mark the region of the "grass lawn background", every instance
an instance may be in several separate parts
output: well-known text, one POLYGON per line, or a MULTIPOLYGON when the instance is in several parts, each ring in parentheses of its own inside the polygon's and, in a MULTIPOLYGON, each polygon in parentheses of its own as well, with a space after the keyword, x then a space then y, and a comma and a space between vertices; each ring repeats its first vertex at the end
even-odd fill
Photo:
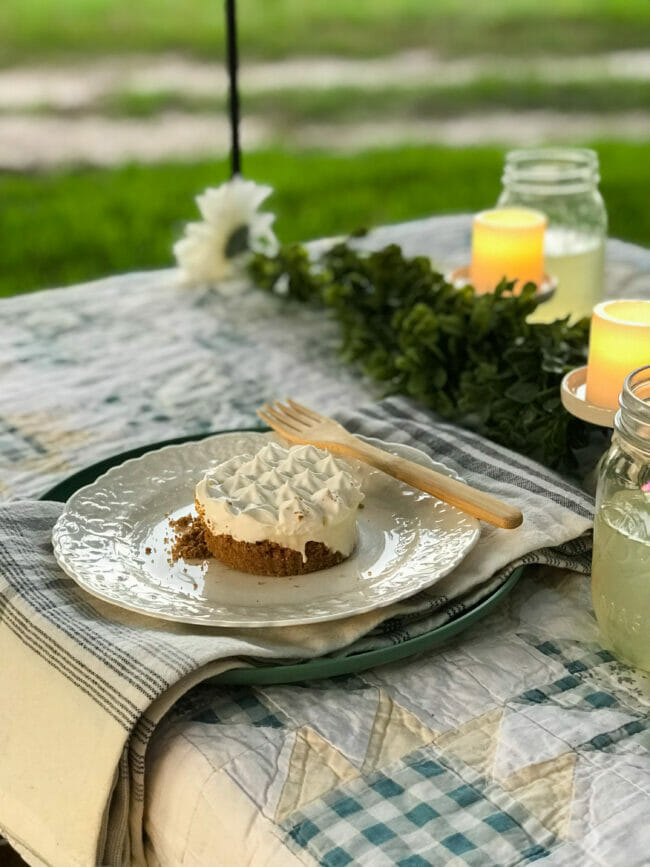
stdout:
MULTIPOLYGON (((227 163, 223 161, 192 164, 132 165, 113 170, 88 169, 40 176, 0 175, 0 295, 68 284, 124 271, 173 265, 171 245, 181 234, 185 221, 198 218, 194 196, 208 185, 216 185, 227 178, 227 163)), ((310 153, 267 152, 245 156, 245 176, 273 185, 276 191, 267 206, 277 215, 276 231, 282 241, 303 240, 439 213, 473 211, 494 205, 499 192, 504 149, 414 147, 345 156, 310 153)), ((650 187, 650 144, 595 143, 601 159, 602 189, 610 216, 610 235, 646 245, 650 242, 650 210, 647 206, 647 192, 650 187)))
MULTIPOLYGON (((289 134, 292 126, 308 123, 348 123, 385 118, 392 120, 466 116, 491 111, 528 111, 544 109, 553 111, 611 113, 636 110, 650 104, 650 80, 598 78, 565 83, 544 81, 531 76, 521 78, 485 76, 466 84, 439 84, 435 82, 426 85, 381 87, 372 90, 357 86, 335 87, 319 90, 294 88, 264 93, 242 93, 243 114, 263 119, 289 134)), ((165 111, 224 113, 227 109, 226 97, 206 97, 162 90, 150 92, 120 92, 108 94, 97 106, 107 116, 148 118, 165 111)), ((68 109, 70 116, 79 112, 77 108, 68 109)))
MULTIPOLYGON (((477 210, 496 202, 505 148, 405 147, 351 155, 291 152, 292 130, 310 122, 336 123, 458 116, 489 111, 545 109, 570 112, 648 111, 650 82, 601 78, 560 82, 515 76, 507 58, 572 57, 585 53, 650 47, 650 0, 546 0, 542 7, 537 0, 435 0, 237 0, 242 61, 328 53, 359 58, 424 48, 455 58, 503 57, 502 69, 464 86, 435 81, 415 87, 302 89, 243 96, 243 110, 275 125, 283 149, 245 155, 245 175, 277 189, 268 206, 277 214, 277 232, 282 241, 301 240, 433 214, 477 210)), ((197 218, 194 196, 208 185, 217 185, 227 177, 227 160, 22 174, 0 173, 0 296, 72 283, 123 271, 172 265, 171 247, 186 221, 197 218)), ((0 0, 0 65, 66 63, 112 55, 174 51, 193 57, 222 58, 224 47, 222 0, 0 0)), ((602 189, 610 216, 610 235, 649 245, 650 144, 617 143, 614 119, 607 142, 596 145, 601 157, 602 189)), ((160 92, 111 94, 92 109, 105 115, 150 117, 166 109, 223 113, 224 100, 160 92)))
MULTIPOLYGON (((263 58, 325 53, 365 56, 427 46, 449 56, 469 54, 528 55, 532 53, 579 53, 628 48, 646 48, 650 42, 650 3, 646 0, 547 0, 542 4, 535 0, 377 0, 237 0, 242 51, 245 56, 263 58)), ((37 58, 41 61, 72 56, 93 56, 99 52, 116 53, 178 50, 212 58, 223 54, 223 1, 217 0, 2 0, 0 7, 0 64, 37 58)))

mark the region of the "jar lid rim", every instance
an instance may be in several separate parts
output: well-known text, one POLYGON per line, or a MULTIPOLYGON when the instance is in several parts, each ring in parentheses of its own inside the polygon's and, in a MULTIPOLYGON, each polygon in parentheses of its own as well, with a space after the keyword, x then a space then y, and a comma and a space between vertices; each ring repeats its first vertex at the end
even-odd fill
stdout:
POLYGON ((616 414, 614 422, 615 429, 626 439, 643 449, 647 449, 650 442, 650 363, 631 371, 625 378, 619 400, 620 408, 616 414), (647 398, 636 394, 637 388, 645 386, 648 390, 647 398))
POLYGON ((506 165, 522 160, 527 161, 540 161, 549 160, 567 162, 581 161, 591 166, 597 167, 599 163, 598 153, 594 150, 589 148, 581 148, 541 147, 539 148, 523 148, 513 149, 507 152, 504 161, 506 165))
POLYGON ((527 192, 549 192, 551 187, 556 186, 558 192, 566 193, 586 191, 600 182, 598 154, 592 149, 535 148, 511 150, 506 154, 502 179, 504 186, 516 187, 527 192))

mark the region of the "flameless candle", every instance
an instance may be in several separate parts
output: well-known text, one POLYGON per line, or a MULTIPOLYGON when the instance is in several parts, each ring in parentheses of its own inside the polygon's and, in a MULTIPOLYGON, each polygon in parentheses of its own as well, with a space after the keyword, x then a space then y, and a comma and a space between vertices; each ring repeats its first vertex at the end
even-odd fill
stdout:
POLYGON ((472 285, 480 292, 492 291, 504 276, 509 280, 517 280, 519 288, 529 281, 540 285, 543 279, 544 265, 543 242, 547 221, 544 213, 524 208, 502 208, 482 212, 476 215, 473 222, 471 276, 472 285))
POLYGON ((586 384, 586 399, 600 407, 616 408, 625 377, 635 369, 650 363, 650 300, 617 300, 602 302, 594 308, 592 318, 586 384))

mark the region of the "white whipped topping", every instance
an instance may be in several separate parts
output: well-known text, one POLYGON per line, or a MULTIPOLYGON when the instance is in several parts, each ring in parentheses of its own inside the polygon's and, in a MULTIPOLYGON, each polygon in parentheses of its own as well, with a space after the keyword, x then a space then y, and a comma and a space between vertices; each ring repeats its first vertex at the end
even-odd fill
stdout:
POLYGON ((253 542, 268 540, 300 552, 306 560, 305 548, 308 541, 322 542, 331 550, 348 557, 354 546, 357 507, 363 498, 360 483, 347 465, 335 459, 329 453, 311 446, 295 446, 287 449, 271 441, 255 455, 246 454, 233 457, 208 471, 195 490, 196 500, 203 512, 203 519, 214 535, 227 534, 240 541, 253 542))

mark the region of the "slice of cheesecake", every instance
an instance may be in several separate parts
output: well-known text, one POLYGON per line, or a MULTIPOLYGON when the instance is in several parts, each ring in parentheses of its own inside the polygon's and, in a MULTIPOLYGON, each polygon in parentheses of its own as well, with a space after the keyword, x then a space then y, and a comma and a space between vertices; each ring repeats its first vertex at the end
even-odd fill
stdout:
POLYGON ((204 529, 205 542, 212 555, 234 569, 261 575, 293 575, 328 568, 349 557, 355 546, 357 510, 363 498, 360 483, 349 466, 326 452, 311 446, 295 446, 287 449, 271 441, 255 455, 246 454, 234 457, 209 470, 195 488, 195 505, 204 529))

